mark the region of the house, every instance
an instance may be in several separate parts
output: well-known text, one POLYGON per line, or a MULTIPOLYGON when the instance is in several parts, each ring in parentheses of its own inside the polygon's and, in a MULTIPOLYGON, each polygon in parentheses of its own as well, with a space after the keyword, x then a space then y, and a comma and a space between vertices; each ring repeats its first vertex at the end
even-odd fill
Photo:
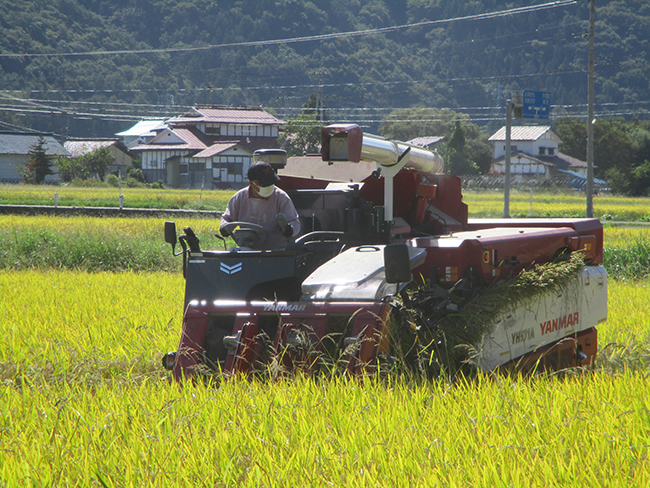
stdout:
MULTIPOLYGON (((510 173, 522 179, 529 178, 553 178, 564 182, 571 187, 580 187, 580 179, 583 187, 586 181, 587 167, 586 162, 561 153, 558 148, 562 141, 549 126, 519 126, 511 128, 511 144, 510 173)), ((494 144, 494 161, 490 168, 490 175, 501 175, 505 173, 505 127, 504 126, 488 139, 494 144)), ((599 186, 607 186, 606 182, 599 180, 594 183, 599 186)))
POLYGON ((132 147, 132 151, 140 155, 143 173, 149 182, 161 180, 169 187, 194 188, 202 187, 213 188, 240 188, 247 184, 246 175, 248 168, 253 161, 253 152, 258 149, 271 149, 280 148, 277 140, 279 129, 285 122, 264 111, 261 107, 253 106, 198 105, 184 114, 166 121, 167 126, 158 132, 156 136, 145 144, 132 147))
MULTIPOLYGON (((551 130, 550 126, 520 126, 511 128, 511 152, 519 151, 532 156, 554 156, 558 151, 558 146, 563 141, 551 130)), ((496 160, 505 155, 505 137, 506 127, 504 126, 491 136, 488 140, 494 143, 494 159, 496 160)))
POLYGON ((405 143, 412 145, 419 146, 431 150, 436 149, 441 141, 446 138, 443 136, 427 136, 423 137, 418 137, 410 140, 405 143))
POLYGON ((127 168, 133 164, 133 156, 125 145, 118 139, 69 139, 63 145, 73 159, 92 152, 103 147, 108 148, 111 154, 115 159, 115 163, 111 165, 107 170, 107 174, 118 174, 119 170, 125 177, 127 168))
MULTIPOLYGON (((19 172, 20 167, 25 164, 30 160, 29 152, 38 143, 39 137, 43 136, 45 143, 46 154, 53 157, 58 156, 69 156, 69 154, 61 144, 50 134, 42 134, 30 132, 0 132, 0 182, 9 182, 14 183, 21 182, 22 178, 19 172)), ((58 180, 57 168, 53 165, 52 170, 55 174, 46 176, 45 182, 53 182, 58 180)))
POLYGON ((161 130, 167 127, 164 119, 155 118, 157 119, 143 119, 127 130, 114 134, 122 139, 124 145, 129 149, 136 146, 149 143, 161 130))

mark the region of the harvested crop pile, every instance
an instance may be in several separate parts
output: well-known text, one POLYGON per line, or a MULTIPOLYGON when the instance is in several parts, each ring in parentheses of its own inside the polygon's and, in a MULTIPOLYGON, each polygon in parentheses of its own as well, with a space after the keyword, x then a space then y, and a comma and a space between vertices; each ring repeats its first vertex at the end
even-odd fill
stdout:
POLYGON ((422 374, 428 377, 446 376, 452 379, 459 371, 468 372, 476 368, 473 359, 486 333, 490 332, 498 316, 522 303, 547 293, 564 289, 585 263, 580 253, 574 253, 565 260, 535 266, 510 279, 502 280, 489 287, 459 288, 446 290, 436 285, 415 289, 393 301, 392 328, 394 349, 398 360, 397 367, 406 372, 422 374))

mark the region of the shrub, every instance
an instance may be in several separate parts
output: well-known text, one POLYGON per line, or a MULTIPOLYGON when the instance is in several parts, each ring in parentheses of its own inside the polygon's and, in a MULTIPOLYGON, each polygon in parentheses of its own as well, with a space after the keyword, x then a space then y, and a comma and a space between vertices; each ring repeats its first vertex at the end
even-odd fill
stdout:
POLYGON ((124 179, 123 183, 126 187, 131 188, 145 188, 148 186, 147 185, 130 176, 128 176, 124 179))
POLYGON ((119 185, 119 178, 116 176, 112 174, 110 174, 106 176, 106 181, 110 186, 114 187, 118 187, 119 185))

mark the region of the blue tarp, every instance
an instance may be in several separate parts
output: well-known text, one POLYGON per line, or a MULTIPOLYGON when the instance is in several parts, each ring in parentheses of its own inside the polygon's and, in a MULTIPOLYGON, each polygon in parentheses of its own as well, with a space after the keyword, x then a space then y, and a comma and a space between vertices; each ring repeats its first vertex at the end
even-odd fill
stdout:
MULTIPOLYGON (((569 175, 568 187, 581 190, 585 188, 587 180, 585 176, 579 173, 567 170, 559 169, 559 171, 569 175)), ((602 186, 607 187, 609 186, 607 182, 597 178, 593 179, 594 184, 602 186)))

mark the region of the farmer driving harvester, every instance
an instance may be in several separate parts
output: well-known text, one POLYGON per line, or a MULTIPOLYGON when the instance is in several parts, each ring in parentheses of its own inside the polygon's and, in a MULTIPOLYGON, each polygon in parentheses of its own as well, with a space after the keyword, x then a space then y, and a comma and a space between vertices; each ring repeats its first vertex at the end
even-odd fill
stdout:
POLYGON ((300 232, 300 222, 298 214, 290 198, 286 192, 274 186, 280 179, 270 164, 264 161, 257 161, 250 166, 247 173, 250 185, 236 192, 228 203, 227 208, 221 219, 220 232, 225 238, 232 233, 238 222, 256 224, 262 227, 264 231, 258 233, 259 241, 251 243, 250 247, 261 250, 272 250, 286 247, 288 238, 292 238, 300 232))

